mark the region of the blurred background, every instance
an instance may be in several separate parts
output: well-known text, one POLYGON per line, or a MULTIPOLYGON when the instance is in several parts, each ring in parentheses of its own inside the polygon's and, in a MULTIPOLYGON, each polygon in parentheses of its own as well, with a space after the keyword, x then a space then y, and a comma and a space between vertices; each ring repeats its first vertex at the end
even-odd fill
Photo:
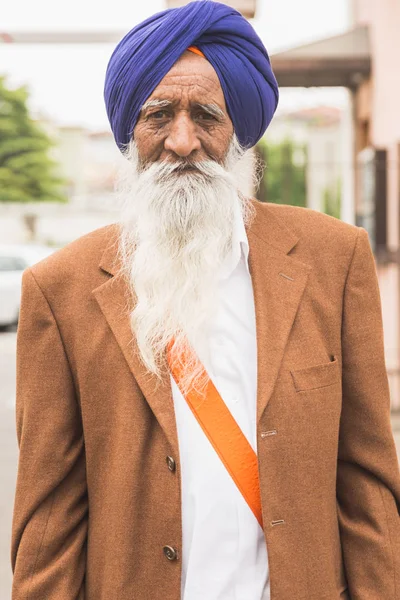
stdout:
MULTIPOLYGON (((103 88, 106 65, 115 45, 129 29, 156 11, 186 3, 179 0, 148 0, 143 3, 121 0, 101 4, 92 0, 70 0, 66 4, 47 1, 7 0, 2 8, 0 31, 0 477, 0 600, 7 600, 11 596, 10 534, 18 452, 15 429, 15 354, 21 275, 26 267, 78 237, 119 218, 113 194, 116 172, 122 159, 110 132, 103 101, 103 88)), ((382 300, 386 362, 390 386, 394 434, 400 451, 400 140, 400 77, 398 67, 400 55, 400 5, 398 0, 286 0, 226 0, 249 18, 268 49, 281 92, 279 108, 267 132, 255 149, 267 165, 257 196, 262 201, 306 206, 367 229, 374 250, 382 300)))

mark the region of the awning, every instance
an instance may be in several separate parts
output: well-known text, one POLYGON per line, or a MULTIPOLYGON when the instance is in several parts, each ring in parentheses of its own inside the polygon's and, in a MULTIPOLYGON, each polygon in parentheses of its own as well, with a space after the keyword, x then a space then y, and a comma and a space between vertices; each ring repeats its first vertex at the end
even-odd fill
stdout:
POLYGON ((304 87, 341 86, 356 89, 362 81, 369 78, 371 73, 371 56, 368 26, 362 26, 340 35, 328 38, 271 55, 271 62, 280 87, 304 87))

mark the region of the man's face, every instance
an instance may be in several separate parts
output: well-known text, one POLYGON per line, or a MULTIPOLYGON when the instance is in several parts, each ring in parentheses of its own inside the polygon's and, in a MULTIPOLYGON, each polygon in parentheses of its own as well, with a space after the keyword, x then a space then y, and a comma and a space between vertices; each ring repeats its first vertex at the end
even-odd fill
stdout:
MULTIPOLYGON (((221 267, 231 251, 236 211, 241 210, 245 223, 250 223, 253 208, 250 200, 239 189, 240 178, 249 173, 248 154, 240 147, 227 111, 224 97, 216 72, 206 59, 186 51, 145 102, 126 153, 127 160, 118 187, 122 200, 120 251, 124 272, 135 300, 130 317, 131 329, 137 341, 140 356, 144 364, 151 372, 160 375, 159 365, 167 344, 174 338, 178 344, 187 339, 195 348, 203 363, 207 364, 207 328, 209 321, 218 310, 218 285, 221 267)), ((200 374, 197 366, 186 373, 183 385, 187 390, 200 374)))
POLYGON ((172 162, 184 159, 191 161, 213 160, 222 163, 226 155, 233 132, 233 126, 228 114, 222 89, 217 75, 211 64, 205 59, 191 52, 187 51, 166 75, 145 103, 134 130, 134 137, 142 165, 162 161, 172 162))

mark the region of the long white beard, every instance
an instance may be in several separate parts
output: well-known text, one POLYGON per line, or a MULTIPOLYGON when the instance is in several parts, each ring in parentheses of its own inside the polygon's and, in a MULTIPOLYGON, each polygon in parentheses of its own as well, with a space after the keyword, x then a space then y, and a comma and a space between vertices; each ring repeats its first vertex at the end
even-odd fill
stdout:
MULTIPOLYGON (((221 265, 231 251, 235 205, 239 208, 247 226, 254 217, 254 205, 240 191, 255 175, 254 155, 250 152, 243 153, 234 135, 223 166, 214 161, 193 163, 198 170, 178 172, 186 162, 156 162, 145 168, 141 167, 135 142, 131 142, 126 154, 128 161, 118 180, 118 189, 121 206, 119 252, 123 272, 136 303, 130 313, 131 330, 135 338, 141 359, 146 368, 160 378, 163 374, 165 350, 171 339, 175 339, 175 348, 180 350, 187 339, 205 365, 207 361, 207 333, 210 320, 218 309, 218 278, 221 265)), ((209 378, 201 376, 201 363, 192 360, 187 365, 181 384, 184 391, 193 386, 201 392, 209 378)))

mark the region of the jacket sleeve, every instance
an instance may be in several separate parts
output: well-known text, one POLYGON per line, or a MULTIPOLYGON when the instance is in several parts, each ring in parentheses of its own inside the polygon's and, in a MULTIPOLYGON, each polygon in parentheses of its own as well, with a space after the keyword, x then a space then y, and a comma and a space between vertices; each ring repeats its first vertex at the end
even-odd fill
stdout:
POLYGON ((68 361, 58 327, 52 311, 31 270, 27 269, 23 275, 20 315, 17 333, 17 384, 16 413, 19 459, 12 528, 11 559, 13 574, 12 600, 83 600, 86 556, 86 545, 88 509, 84 443, 80 411, 68 361))
POLYGON ((384 341, 381 302, 375 263, 367 232, 364 228, 358 227, 355 245, 347 276, 344 292, 342 331, 342 406, 339 440, 337 482, 337 504, 344 563, 351 598, 358 600, 400 600, 400 475, 390 416, 390 395, 384 355, 384 341))

